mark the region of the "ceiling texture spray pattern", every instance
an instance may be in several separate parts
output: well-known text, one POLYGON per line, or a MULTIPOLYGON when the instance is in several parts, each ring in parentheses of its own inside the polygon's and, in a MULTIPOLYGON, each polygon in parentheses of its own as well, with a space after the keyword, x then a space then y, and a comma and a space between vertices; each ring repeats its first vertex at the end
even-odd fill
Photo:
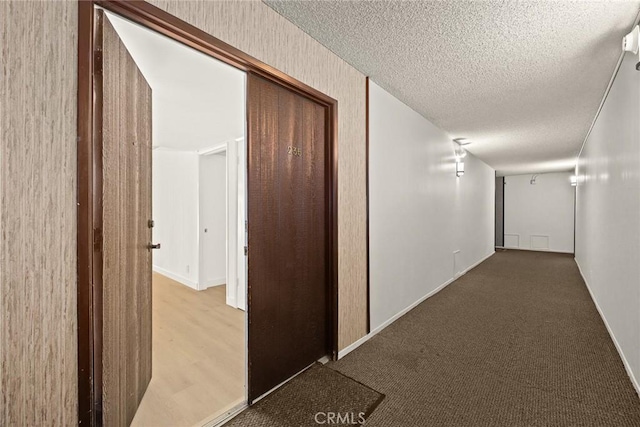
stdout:
POLYGON ((570 170, 597 111, 621 53, 621 39, 631 28, 637 16, 640 2, 526 1, 520 2, 464 1, 322 1, 264 0, 267 4, 394 95, 455 138, 468 137, 474 142, 465 148, 489 164, 501 175, 570 170))

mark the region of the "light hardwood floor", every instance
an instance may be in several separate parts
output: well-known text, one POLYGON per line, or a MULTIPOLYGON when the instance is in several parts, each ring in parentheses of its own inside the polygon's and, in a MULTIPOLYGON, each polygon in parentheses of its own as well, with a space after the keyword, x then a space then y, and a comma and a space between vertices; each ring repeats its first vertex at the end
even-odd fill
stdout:
POLYGON ((225 305, 225 286, 218 286, 202 291, 196 291, 159 274, 153 273, 153 370, 152 379, 132 424, 136 427, 183 427, 200 426, 244 400, 245 362, 245 325, 244 312, 225 305))

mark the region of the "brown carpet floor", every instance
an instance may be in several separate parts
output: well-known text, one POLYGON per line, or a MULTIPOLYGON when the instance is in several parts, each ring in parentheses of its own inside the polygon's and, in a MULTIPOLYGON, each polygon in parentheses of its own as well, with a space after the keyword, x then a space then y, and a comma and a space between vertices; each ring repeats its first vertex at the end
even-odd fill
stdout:
POLYGON ((293 380, 296 384, 278 391, 266 402, 271 409, 262 413, 259 404, 233 421, 232 426, 316 426, 311 417, 316 411, 331 408, 348 411, 367 406, 374 410, 365 424, 372 427, 493 426, 640 426, 640 402, 615 348, 582 280, 572 255, 518 251, 504 251, 498 253, 414 309, 340 361, 329 363, 322 373, 309 381, 305 378, 312 370, 293 380), (336 377, 325 374, 332 369, 386 396, 377 406, 377 393, 343 377, 338 380, 349 387, 336 386, 336 377), (333 394, 339 397, 338 401, 330 400, 333 394))
POLYGON ((336 371, 319 364, 316 364, 290 381, 280 389, 268 396, 240 414, 225 425, 225 427, 245 426, 258 427, 318 426, 320 424, 334 424, 340 414, 339 424, 354 424, 367 419, 375 408, 383 400, 384 396, 368 387, 353 380, 336 371))
POLYGON ((518 251, 499 252, 391 325, 362 346, 330 367, 386 395, 382 402, 367 421, 366 426, 640 426, 640 402, 616 350, 580 276, 572 255, 518 251))

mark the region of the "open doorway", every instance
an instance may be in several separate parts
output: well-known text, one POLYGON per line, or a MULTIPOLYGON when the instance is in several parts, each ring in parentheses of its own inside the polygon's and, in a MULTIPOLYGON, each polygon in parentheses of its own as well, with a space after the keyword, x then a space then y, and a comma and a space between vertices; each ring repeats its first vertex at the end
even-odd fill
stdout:
MULTIPOLYGON (((79 418, 84 425, 142 425, 145 405, 165 418, 150 423, 181 425, 192 421, 177 420, 183 409, 167 409, 171 398, 153 399, 155 383, 162 384, 163 374, 156 372, 159 331, 158 312, 164 304, 153 299, 162 293, 153 289, 162 285, 176 292, 164 300, 175 312, 174 320, 193 318, 198 305, 206 307, 201 315, 211 314, 212 306, 241 315, 245 331, 235 361, 242 369, 240 405, 232 409, 208 395, 199 396, 178 377, 185 368, 165 370, 178 401, 205 408, 200 415, 188 410, 194 425, 216 424, 266 395, 318 360, 337 355, 337 101, 145 2, 79 2, 78 127, 78 357, 79 418), (219 118, 201 114, 206 105, 185 114, 178 110, 160 118, 156 102, 163 97, 162 82, 151 74, 164 70, 174 71, 165 76, 172 82, 174 100, 161 108, 196 106, 199 98, 207 93, 204 86, 187 98, 188 83, 196 79, 194 63, 171 55, 168 45, 160 49, 151 70, 142 63, 154 48, 148 43, 137 44, 115 30, 119 22, 136 31, 168 38, 173 47, 242 76, 244 134, 207 139, 207 145, 191 144, 188 134, 199 127, 191 118, 213 123, 219 118), (200 195, 212 196, 216 191, 199 183, 220 184, 210 163, 226 164, 226 265, 224 281, 214 266, 222 260, 210 248, 221 243, 212 227, 221 225, 200 195), (197 244, 169 255, 175 231, 190 221, 195 222, 180 237, 195 236, 197 244), (163 211, 197 212, 173 227, 167 227, 172 217, 161 217, 163 211), (179 175, 175 173, 181 154, 192 154, 179 175), (159 190, 168 189, 170 203, 161 208, 159 190), (160 138, 177 128, 186 131, 163 143, 160 138), (176 183, 188 177, 197 183, 197 190, 176 183), (168 171, 160 174, 162 159, 172 155, 168 171), (201 295, 212 295, 217 303, 203 302, 201 295), (163 177, 173 174, 175 178, 159 185, 163 177), (106 17, 104 9, 119 14, 106 17), (200 298, 191 302, 185 295, 200 298), (169 131, 157 130, 159 123, 169 131), (175 301, 183 303, 176 311, 175 301)), ((216 331, 206 322, 207 329, 180 341, 166 340, 177 352, 168 363, 194 361, 184 347, 202 351, 202 340, 216 340, 216 331)), ((217 368, 215 350, 208 350, 196 376, 198 381, 217 368)), ((205 72, 208 81, 213 81, 217 73, 205 72)), ((164 333, 181 322, 168 322, 164 333)), ((227 105, 218 115, 235 110, 227 105)))
POLYGON ((153 243, 151 290, 151 330, 152 376, 131 422, 131 426, 149 426, 203 425, 246 402, 246 318, 244 308, 246 257, 239 255, 239 248, 244 249, 245 231, 237 225, 244 224, 244 189, 245 163, 238 156, 245 152, 246 73, 105 10, 103 26, 105 43, 108 31, 114 31, 151 89, 151 206, 153 243))

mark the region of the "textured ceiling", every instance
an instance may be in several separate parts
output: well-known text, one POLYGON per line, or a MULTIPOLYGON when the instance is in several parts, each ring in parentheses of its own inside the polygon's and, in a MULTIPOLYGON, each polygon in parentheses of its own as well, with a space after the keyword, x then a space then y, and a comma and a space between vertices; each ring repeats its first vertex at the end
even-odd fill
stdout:
POLYGON ((201 151, 243 136, 245 125, 245 73, 211 57, 139 25, 133 23, 107 11, 106 14, 152 89, 153 97, 153 146, 189 151, 201 151))
POLYGON ((587 2, 401 1, 316 1, 264 0, 267 4, 394 95, 450 134, 452 138, 467 137, 474 141, 466 148, 503 174, 508 174, 568 170, 575 164, 575 158, 594 118, 621 52, 621 39, 630 30, 638 12, 639 2, 587 2))

